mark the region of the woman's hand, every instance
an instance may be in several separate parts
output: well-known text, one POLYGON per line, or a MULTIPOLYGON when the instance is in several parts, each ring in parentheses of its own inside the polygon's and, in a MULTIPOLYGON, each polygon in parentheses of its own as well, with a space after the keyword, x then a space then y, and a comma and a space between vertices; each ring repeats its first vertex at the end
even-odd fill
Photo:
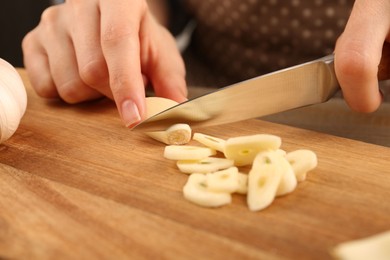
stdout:
POLYGON ((344 32, 337 42, 335 52, 335 66, 336 74, 342 89, 344 97, 350 107, 359 112, 373 112, 378 108, 382 100, 382 96, 378 86, 378 67, 383 55, 381 77, 390 78, 389 67, 390 61, 389 57, 390 27, 390 0, 384 0, 369 1, 363 0, 356 0, 351 14, 344 32))
POLYGON ((136 124, 142 119, 145 112, 145 86, 148 82, 153 85, 156 95, 172 99, 179 102, 184 101, 187 94, 184 64, 173 37, 169 32, 154 19, 145 0, 68 0, 63 4, 54 6, 45 10, 39 24, 34 30, 27 34, 23 41, 24 62, 33 87, 39 95, 48 98, 59 97, 69 103, 76 103, 97 98, 103 95, 113 99, 117 106, 122 119, 126 126, 130 127, 136 124))

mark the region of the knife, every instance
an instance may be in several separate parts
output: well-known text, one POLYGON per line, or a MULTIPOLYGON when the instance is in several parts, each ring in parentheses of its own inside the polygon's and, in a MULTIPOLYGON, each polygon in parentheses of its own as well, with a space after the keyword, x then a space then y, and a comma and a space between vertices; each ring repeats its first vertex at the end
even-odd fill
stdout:
POLYGON ((199 127, 223 124, 260 117, 296 108, 325 102, 331 98, 339 88, 334 69, 334 55, 332 54, 322 58, 299 65, 284 69, 237 83, 220 89, 211 93, 192 99, 174 106, 143 121, 134 127, 133 130, 150 131, 164 130, 173 124, 182 123, 186 123, 193 127, 199 127))

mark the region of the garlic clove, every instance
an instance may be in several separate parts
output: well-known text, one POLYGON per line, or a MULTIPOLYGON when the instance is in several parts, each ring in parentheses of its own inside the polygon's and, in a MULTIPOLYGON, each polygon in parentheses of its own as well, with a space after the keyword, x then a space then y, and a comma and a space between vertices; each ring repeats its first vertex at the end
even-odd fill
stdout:
POLYGON ((251 211, 256 211, 261 210, 269 206, 274 200, 279 186, 282 178, 282 173, 280 169, 279 162, 279 156, 272 152, 263 152, 265 153, 258 154, 255 159, 252 168, 249 173, 248 178, 248 183, 247 202, 248 206, 251 211))
POLYGON ((316 167, 318 163, 316 154, 313 151, 304 149, 300 149, 287 153, 286 155, 286 159, 288 160, 292 167, 296 177, 299 182, 304 181, 306 178, 307 172, 308 172, 316 167))
POLYGON ((27 94, 22 80, 19 74, 14 67, 4 60, 0 59, 0 143, 1 143, 9 139, 15 132, 19 126, 21 118, 22 118, 26 110, 27 104, 27 94))
POLYGON ((206 176, 206 181, 208 188, 210 191, 221 192, 226 192, 231 193, 236 192, 239 187, 238 178, 238 169, 235 167, 230 167, 230 168, 212 173, 208 173, 206 176))
POLYGON ((188 146, 176 145, 169 145, 165 147, 164 152, 164 156, 166 159, 175 160, 201 160, 208 157, 216 154, 216 151, 212 149, 204 147, 191 146, 187 145, 188 146))
POLYGON ((193 137, 193 140, 195 140, 204 145, 210 148, 214 149, 223 153, 225 148, 226 141, 220 138, 215 137, 208 135, 200 133, 195 133, 193 137))
POLYGON ((208 187, 206 179, 207 179, 206 175, 200 174, 195 173, 190 175, 187 182, 183 188, 183 192, 185 199, 194 203, 201 206, 208 207, 219 207, 231 203, 231 194, 227 192, 221 192, 209 191, 208 187))
POLYGON ((173 125, 167 129, 162 131, 154 131, 146 132, 145 134, 154 139, 163 143, 170 145, 180 145, 187 144, 191 139, 192 130, 188 124, 175 124, 173 125))
POLYGON ((239 172, 238 175, 238 187, 236 191, 236 193, 243 194, 247 194, 248 190, 248 174, 243 173, 239 172))
POLYGON ((273 135, 265 134, 256 134, 258 135, 245 136, 241 136, 237 137, 229 138, 226 142, 224 153, 226 158, 229 159, 234 160, 236 166, 243 166, 252 164, 253 161, 257 154, 262 151, 279 149, 281 145, 281 138, 277 136, 273 135))
POLYGON ((177 105, 179 103, 173 100, 165 98, 159 97, 147 97, 146 100, 146 118, 149 118, 165 110, 177 105))
POLYGON ((233 166, 234 162, 230 160, 224 158, 208 157, 207 158, 199 160, 183 160, 177 161, 177 165, 179 169, 181 172, 190 174, 193 173, 205 173, 203 174, 214 172, 220 170, 226 169, 233 166))

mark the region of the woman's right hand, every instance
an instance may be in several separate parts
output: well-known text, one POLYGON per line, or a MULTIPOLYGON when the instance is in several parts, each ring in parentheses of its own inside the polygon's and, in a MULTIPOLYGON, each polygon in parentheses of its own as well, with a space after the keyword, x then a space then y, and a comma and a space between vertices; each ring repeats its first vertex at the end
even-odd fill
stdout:
POLYGON ((145 111, 145 84, 151 83, 157 96, 169 98, 179 102, 184 101, 187 95, 184 64, 173 37, 167 30, 154 19, 145 0, 67 0, 64 4, 53 6, 45 10, 38 26, 26 35, 23 41, 24 62, 33 87, 40 96, 49 98, 58 97, 69 103, 76 103, 97 98, 103 95, 114 100, 125 125, 130 127, 140 122, 143 118, 145 111))

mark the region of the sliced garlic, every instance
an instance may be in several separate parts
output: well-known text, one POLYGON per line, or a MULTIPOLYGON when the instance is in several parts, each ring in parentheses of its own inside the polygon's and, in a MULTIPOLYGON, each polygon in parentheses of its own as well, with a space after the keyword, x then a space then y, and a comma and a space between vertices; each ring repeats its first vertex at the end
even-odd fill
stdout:
POLYGON ((190 146, 173 145, 169 145, 165 147, 164 152, 164 156, 166 159, 175 160, 201 160, 216 154, 216 151, 212 149, 204 147, 190 146))
POLYGON ((226 169, 233 166, 234 162, 230 160, 223 158, 209 157, 199 160, 183 160, 177 161, 177 165, 179 169, 181 172, 190 174, 193 173, 205 173, 203 174, 214 172, 220 170, 226 169))
POLYGON ((243 173, 239 172, 238 175, 238 187, 236 191, 236 193, 243 194, 247 194, 248 190, 248 174, 243 173))
POLYGON ((226 192, 231 193, 236 192, 239 187, 238 178, 238 169, 235 167, 230 167, 230 168, 212 173, 208 173, 206 176, 206 182, 209 190, 219 192, 226 192))
POLYGON ((214 149, 223 153, 225 148, 226 140, 208 135, 200 133, 194 133, 193 140, 195 140, 204 145, 210 148, 214 149))
POLYGON ((257 211, 265 208, 270 205, 273 201, 275 197, 282 178, 282 173, 280 170, 279 161, 279 157, 274 153, 265 153, 257 155, 255 159, 255 163, 249 173, 248 178, 248 185, 247 202, 248 206, 251 211, 257 211))
POLYGON ((341 260, 364 260, 369 259, 382 260, 386 260, 390 259, 390 230, 376 235, 361 239, 342 243, 336 246, 331 252, 334 257, 341 260))
POLYGON ((243 166, 252 164, 253 160, 259 152, 267 150, 274 150, 278 149, 281 145, 281 138, 277 136, 273 135, 263 134, 256 134, 258 135, 244 136, 229 138, 226 142, 225 149, 224 153, 226 158, 235 161, 235 166, 243 166))
POLYGON ((297 180, 292 167, 285 157, 278 154, 279 156, 279 160, 278 162, 279 166, 282 176, 279 186, 277 190, 276 196, 281 196, 285 195, 294 191, 297 186, 297 180))
POLYGON ((177 105, 179 103, 175 101, 170 99, 159 97, 147 97, 146 100, 146 118, 149 118, 165 110, 177 105))
POLYGON ((284 156, 286 156, 287 152, 285 150, 281 149, 277 149, 276 151, 279 155, 284 156))
POLYGON ((188 124, 174 124, 167 129, 163 131, 156 131, 146 132, 146 135, 156 140, 169 145, 180 145, 187 144, 191 139, 192 130, 188 124))
POLYGON ((295 174, 296 177, 299 182, 304 181, 306 178, 307 172, 308 172, 316 167, 318 163, 316 154, 313 151, 304 149, 300 149, 300 150, 293 151, 286 154, 286 158, 291 165, 295 174))
POLYGON ((276 166, 281 175, 281 179, 275 196, 280 196, 285 195, 294 191, 297 185, 297 181, 292 167, 287 160, 282 154, 279 150, 269 150, 259 153, 254 160, 252 168, 255 169, 263 164, 272 158, 273 164, 274 162, 276 166))
POLYGON ((183 188, 183 193, 185 198, 190 201, 198 205, 206 207, 217 207, 231 203, 231 194, 226 192, 220 192, 210 191, 206 181, 207 177, 203 174, 199 174, 195 173, 190 175, 187 182, 183 188))

